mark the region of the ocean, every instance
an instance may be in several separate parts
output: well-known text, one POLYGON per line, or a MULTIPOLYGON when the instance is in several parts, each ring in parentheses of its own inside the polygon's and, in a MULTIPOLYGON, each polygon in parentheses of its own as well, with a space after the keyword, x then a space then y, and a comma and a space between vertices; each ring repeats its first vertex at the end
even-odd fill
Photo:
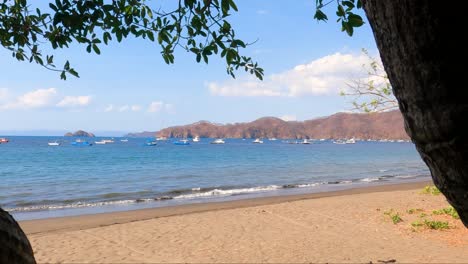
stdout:
POLYGON ((270 141, 265 139, 263 144, 252 144, 253 139, 225 139, 226 144, 218 145, 210 144, 212 139, 202 138, 200 142, 191 142, 188 146, 172 144, 176 139, 158 141, 158 146, 145 146, 145 138, 128 138, 128 142, 122 142, 120 138, 114 138, 115 143, 99 145, 93 143, 105 138, 88 139, 94 146, 71 146, 73 138, 55 137, 9 137, 10 143, 0 145, 0 206, 11 213, 19 220, 44 218, 126 210, 267 196, 320 192, 391 183, 430 180, 429 168, 421 160, 412 142, 375 142, 359 141, 355 144, 333 144, 331 140, 315 141, 311 144, 289 144, 283 140, 270 141), (48 146, 47 142, 60 141, 61 146, 48 146))

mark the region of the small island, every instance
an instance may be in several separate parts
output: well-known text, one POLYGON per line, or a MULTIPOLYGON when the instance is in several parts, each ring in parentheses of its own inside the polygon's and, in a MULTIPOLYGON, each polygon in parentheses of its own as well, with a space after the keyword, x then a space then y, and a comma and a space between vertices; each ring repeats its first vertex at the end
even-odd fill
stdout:
POLYGON ((71 132, 66 133, 64 136, 69 137, 94 137, 96 136, 92 133, 81 130, 79 130, 73 133, 71 132))

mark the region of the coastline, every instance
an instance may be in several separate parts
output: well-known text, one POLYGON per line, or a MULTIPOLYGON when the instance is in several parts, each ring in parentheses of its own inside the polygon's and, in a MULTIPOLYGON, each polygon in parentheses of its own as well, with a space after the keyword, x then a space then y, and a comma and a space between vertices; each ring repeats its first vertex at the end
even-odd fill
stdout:
POLYGON ((458 263, 465 263, 468 258, 468 231, 461 222, 446 215, 435 215, 433 211, 449 206, 444 196, 421 193, 422 187, 431 182, 418 183, 389 185, 315 194, 262 198, 131 211, 40 220, 23 221, 19 224, 25 229, 38 263, 312 263, 458 263), (427 227, 413 227, 412 222, 429 220, 447 221, 449 229, 437 230, 427 227), (394 223, 388 212, 397 212, 403 221, 394 223))
POLYGON ((118 224, 123 224, 137 221, 141 221, 158 218, 198 213, 231 209, 252 207, 284 203, 297 201, 349 195, 383 192, 410 190, 421 188, 432 183, 432 181, 424 181, 405 183, 397 183, 358 187, 343 190, 319 192, 302 194, 296 194, 250 198, 222 201, 208 201, 200 203, 183 204, 179 205, 132 210, 68 216, 18 221, 21 227, 27 235, 55 232, 70 231, 94 228, 118 224))

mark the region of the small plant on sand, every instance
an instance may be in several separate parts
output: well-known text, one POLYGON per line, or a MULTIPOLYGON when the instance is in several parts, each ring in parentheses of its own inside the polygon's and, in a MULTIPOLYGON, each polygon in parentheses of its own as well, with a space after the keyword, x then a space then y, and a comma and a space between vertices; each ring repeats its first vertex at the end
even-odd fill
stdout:
POLYGON ((419 218, 423 218, 427 216, 427 214, 425 213, 421 213, 419 216, 419 218))
POLYGON ((439 189, 436 186, 430 185, 426 186, 425 186, 421 192, 423 194, 440 195, 441 193, 439 189))
POLYGON ((420 227, 421 227, 425 224, 421 221, 417 220, 411 223, 412 228, 413 227, 417 227, 415 228, 420 227))
POLYGON ((399 224, 397 223, 403 222, 403 220, 400 216, 398 212, 394 212, 393 209, 391 209, 383 213, 386 215, 390 217, 390 218, 394 224, 399 224))
POLYGON ((438 230, 449 229, 450 227, 448 223, 448 222, 439 221, 429 220, 424 220, 424 225, 429 228, 431 229, 438 230))
POLYGON ((406 212, 409 214, 414 214, 418 212, 422 212, 423 210, 424 209, 416 208, 417 209, 413 208, 412 209, 408 209, 406 212))
POLYGON ((438 210, 434 210, 433 213, 435 215, 443 215, 443 214, 447 215, 452 216, 452 218, 456 219, 460 219, 460 218, 456 210, 451 206, 449 206, 449 207, 438 210))

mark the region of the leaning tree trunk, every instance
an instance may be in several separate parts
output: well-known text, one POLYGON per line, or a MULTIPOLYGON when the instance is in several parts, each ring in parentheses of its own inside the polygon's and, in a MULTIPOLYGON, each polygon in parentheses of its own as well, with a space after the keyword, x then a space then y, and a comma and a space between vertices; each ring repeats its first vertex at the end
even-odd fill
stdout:
POLYGON ((14 264, 19 263, 23 264, 36 263, 34 258, 32 249, 30 244, 26 236, 17 223, 9 213, 5 211, 0 208, 0 263, 8 263, 14 264))
POLYGON ((430 169, 435 184, 459 213, 464 225, 468 227, 468 123, 468 92, 466 88, 465 65, 467 56, 466 43, 461 40, 465 32, 465 9, 455 3, 448 3, 430 0, 364 0, 364 7, 375 37, 382 61, 391 83, 405 121, 405 129, 414 142, 419 153, 430 169))

